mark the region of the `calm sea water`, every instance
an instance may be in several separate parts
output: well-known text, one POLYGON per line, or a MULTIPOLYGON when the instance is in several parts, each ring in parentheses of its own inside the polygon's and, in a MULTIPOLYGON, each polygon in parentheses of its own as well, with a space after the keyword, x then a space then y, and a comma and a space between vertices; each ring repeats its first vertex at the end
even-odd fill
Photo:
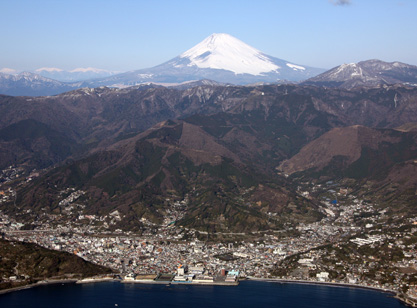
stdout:
POLYGON ((384 293, 368 290, 349 288, 293 284, 284 284, 273 282, 265 282, 243 281, 238 287, 218 286, 153 285, 131 284, 124 284, 116 282, 110 282, 91 284, 84 284, 48 285, 6 294, 0 296, 0 307, 4 308, 15 307, 23 308, 28 307, 56 308, 63 307, 79 308, 134 307, 213 307, 253 307, 310 308, 314 307, 327 308, 361 307, 365 308, 406 307, 397 300, 384 293))

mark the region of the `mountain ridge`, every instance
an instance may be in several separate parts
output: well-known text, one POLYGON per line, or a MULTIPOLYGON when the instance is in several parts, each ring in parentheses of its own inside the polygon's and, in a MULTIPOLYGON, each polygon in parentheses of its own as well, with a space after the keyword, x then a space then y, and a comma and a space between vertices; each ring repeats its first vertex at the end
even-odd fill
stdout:
POLYGON ((374 59, 355 63, 343 64, 327 71, 319 75, 304 81, 303 84, 331 87, 340 87, 349 89, 360 86, 374 86, 394 84, 406 84, 417 85, 417 66, 407 64, 396 61, 397 62, 386 62, 374 59))
MULTIPOLYGON (((45 97, 22 97, 0 96, 0 113, 8 116, 0 118, 0 130, 26 120, 34 120, 70 140, 71 148, 86 151, 93 148, 105 146, 113 142, 143 131, 162 121, 190 116, 194 114, 207 115, 225 112, 229 115, 253 112, 261 118, 278 115, 281 122, 284 117, 288 127, 278 127, 292 134, 290 128, 299 126, 303 128, 298 137, 284 142, 289 142, 295 150, 295 145, 305 141, 306 136, 315 138, 326 130, 336 126, 347 126, 357 124, 369 126, 394 128, 408 122, 417 122, 415 117, 417 105, 413 104, 416 88, 400 86, 391 86, 350 91, 342 89, 323 89, 317 87, 290 85, 238 86, 205 85, 192 88, 178 89, 152 85, 142 85, 137 87, 120 89, 108 88, 83 88, 55 96, 45 97)), ((63 156, 46 157, 46 161, 58 162, 55 158, 63 156)), ((207 125, 213 133, 220 128, 212 125, 207 125)), ((19 151, 24 154, 30 147, 26 146, 19 151)), ((214 117, 209 120, 216 124, 219 120, 214 117)), ((9 164, 10 160, 3 160, 2 164, 9 164)), ((265 134, 269 135, 270 131, 265 130, 265 134)))

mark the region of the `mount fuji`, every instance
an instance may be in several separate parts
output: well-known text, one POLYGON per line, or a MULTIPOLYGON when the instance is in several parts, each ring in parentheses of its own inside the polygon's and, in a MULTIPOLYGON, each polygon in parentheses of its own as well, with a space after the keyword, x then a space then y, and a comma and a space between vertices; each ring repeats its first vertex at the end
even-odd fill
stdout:
POLYGON ((253 47, 228 34, 221 33, 211 35, 195 46, 167 62, 151 68, 132 71, 92 81, 86 85, 91 87, 102 86, 130 86, 143 83, 181 83, 198 80, 207 79, 225 83, 244 84, 263 82, 279 82, 304 80, 322 73, 323 69, 309 67, 297 64, 267 55, 253 47))
POLYGON ((119 88, 151 83, 165 85, 174 85, 178 87, 187 87, 202 84, 212 84, 225 83, 241 85, 257 83, 282 83, 303 81, 322 73, 326 70, 297 64, 270 56, 228 34, 223 33, 211 35, 195 46, 167 62, 151 68, 137 70, 109 76, 110 72, 91 68, 79 69, 67 72, 57 68, 43 68, 36 70, 37 74, 26 72, 18 74, 12 69, 1 69, 0 74, 0 94, 13 95, 28 95, 32 96, 55 95, 63 92, 85 87, 93 88, 102 86, 115 87, 119 88))

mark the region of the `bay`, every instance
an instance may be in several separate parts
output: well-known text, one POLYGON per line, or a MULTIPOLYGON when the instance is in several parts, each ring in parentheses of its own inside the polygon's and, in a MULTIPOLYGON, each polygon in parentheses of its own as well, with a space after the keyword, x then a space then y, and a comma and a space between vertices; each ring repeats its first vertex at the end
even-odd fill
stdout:
POLYGON ((389 294, 366 289, 285 283, 252 281, 242 281, 239 286, 210 286, 168 285, 125 284, 117 282, 108 282, 85 284, 46 285, 10 293, 0 295, 0 307, 38 308, 72 308, 95 307, 99 308, 114 307, 126 308, 132 307, 267 307, 332 308, 346 307, 350 308, 376 308, 407 307, 389 294))

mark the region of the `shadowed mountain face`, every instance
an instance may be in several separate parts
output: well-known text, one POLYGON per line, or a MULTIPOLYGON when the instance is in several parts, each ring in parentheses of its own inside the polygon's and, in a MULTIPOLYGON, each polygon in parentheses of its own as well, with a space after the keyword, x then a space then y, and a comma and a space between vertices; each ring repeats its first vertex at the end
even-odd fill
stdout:
MULTIPOLYGON (((306 86, 274 86, 251 87, 203 86, 184 90, 155 87, 117 90, 104 88, 79 90, 54 97, 34 98, 1 97, 0 109, 10 115, 0 120, 1 130, 11 131, 22 123, 35 123, 41 133, 30 135, 21 134, 20 139, 27 138, 29 146, 41 137, 54 142, 58 133, 65 149, 67 145, 68 152, 62 151, 59 160, 72 155, 72 161, 52 170, 38 181, 27 184, 18 193, 18 206, 36 211, 46 208, 52 213, 58 214, 65 210, 60 203, 62 191, 70 187, 86 192, 79 200, 86 205, 85 213, 105 215, 117 209, 121 214, 121 221, 112 227, 128 230, 142 230, 142 218, 160 224, 169 209, 171 201, 188 200, 187 209, 177 223, 211 232, 261 230, 279 228, 286 222, 313 221, 321 217, 314 199, 305 199, 296 193, 296 183, 277 174, 276 168, 287 163, 291 171, 312 171, 303 164, 310 159, 317 165, 315 170, 328 176, 337 177, 342 169, 343 176, 363 180, 377 178, 380 174, 371 172, 360 174, 362 163, 371 162, 370 170, 392 166, 391 173, 404 173, 397 163, 405 163, 413 157, 415 150, 398 151, 416 143, 411 134, 363 127, 339 128, 354 125, 392 128, 410 122, 417 122, 416 89, 398 86, 348 90, 319 88, 306 86), (316 139, 317 143, 304 150, 304 146, 316 139), (378 152, 399 153, 387 154, 380 159, 378 152), (307 153, 301 160, 296 158, 307 153)), ((41 154, 51 160, 52 153, 41 154)), ((311 172, 305 177, 315 177, 311 172)), ((377 179, 382 183, 384 176, 377 179)))
POLYGON ((72 154, 77 152, 79 147, 76 142, 68 137, 63 133, 58 132, 51 128, 47 125, 32 119, 26 119, 10 125, 0 130, 0 168, 4 168, 9 165, 17 164, 23 164, 34 165, 39 168, 44 168, 60 162, 72 154))
MULTIPOLYGON (((193 114, 208 115, 222 112, 242 126, 248 117, 249 124, 257 122, 262 138, 280 138, 280 148, 287 148, 287 154, 295 154, 305 142, 312 140, 333 127, 359 124, 374 127, 395 127, 405 123, 417 121, 415 100, 417 89, 396 86, 367 89, 347 90, 283 85, 281 86, 237 87, 227 86, 201 86, 183 90, 160 87, 151 87, 129 88, 120 90, 104 88, 78 90, 51 97, 20 97, 0 96, 0 114, 8 115, 0 118, 0 130, 14 130, 13 126, 23 121, 30 120, 45 125, 56 134, 60 134, 67 150, 58 150, 59 155, 46 151, 42 155, 41 164, 19 155, 4 154, 3 166, 24 161, 37 167, 44 166, 48 163, 55 163, 71 155, 81 155, 92 149, 106 146, 118 140, 130 137, 149 128, 161 121, 189 116, 193 114)), ((26 140, 26 145, 13 145, 12 148, 20 149, 24 152, 35 146, 28 143, 42 144, 41 140, 28 141, 38 136, 20 136, 26 140)), ((215 125, 217 116, 212 116, 207 122, 207 128, 217 129, 215 125)), ((0 146, 0 152, 9 152, 7 143, 0 146)), ((228 138, 233 138, 234 131, 229 133, 228 138)), ((246 127, 246 132, 250 132, 250 128, 246 127)), ((40 151, 34 150, 35 155, 40 151)))

